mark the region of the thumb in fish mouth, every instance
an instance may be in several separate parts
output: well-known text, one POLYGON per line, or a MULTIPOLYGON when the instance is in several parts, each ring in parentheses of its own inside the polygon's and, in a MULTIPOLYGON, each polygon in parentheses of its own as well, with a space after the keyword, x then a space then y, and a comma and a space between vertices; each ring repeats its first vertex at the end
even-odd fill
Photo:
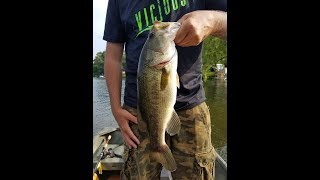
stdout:
POLYGON ((170 37, 174 37, 179 29, 181 25, 181 23, 179 22, 165 22, 155 21, 152 29, 154 30, 152 31, 158 31, 167 29, 168 33, 169 31, 170 37))

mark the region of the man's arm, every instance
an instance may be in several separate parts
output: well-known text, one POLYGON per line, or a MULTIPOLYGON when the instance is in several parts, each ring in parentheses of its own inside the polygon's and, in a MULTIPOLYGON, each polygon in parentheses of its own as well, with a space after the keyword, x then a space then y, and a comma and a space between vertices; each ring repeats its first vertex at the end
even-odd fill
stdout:
POLYGON ((112 112, 121 130, 122 135, 126 144, 127 144, 129 148, 133 147, 136 148, 139 141, 132 131, 129 126, 129 120, 137 124, 137 118, 122 108, 121 103, 121 78, 122 80, 121 64, 123 49, 123 43, 113 43, 109 42, 107 43, 104 69, 104 73, 106 77, 106 81, 109 93, 110 102, 111 106, 112 112))
POLYGON ((210 35, 223 39, 227 40, 227 12, 211 10, 199 10, 188 13, 183 16, 177 21, 181 23, 180 28, 175 39, 176 44, 183 47, 199 45, 202 41, 210 35))

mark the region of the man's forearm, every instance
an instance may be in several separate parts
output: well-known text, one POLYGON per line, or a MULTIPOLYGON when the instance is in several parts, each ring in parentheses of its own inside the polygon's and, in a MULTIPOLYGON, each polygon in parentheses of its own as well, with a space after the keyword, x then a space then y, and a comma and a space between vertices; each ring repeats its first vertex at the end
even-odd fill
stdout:
POLYGON ((121 82, 122 76, 121 69, 123 48, 123 44, 119 44, 109 43, 107 46, 105 60, 104 70, 106 77, 106 81, 109 93, 110 102, 113 114, 117 109, 121 108, 121 87, 122 83, 121 82))
POLYGON ((214 23, 212 27, 215 27, 212 30, 211 35, 217 37, 221 38, 226 40, 227 38, 227 12, 219 11, 212 11, 212 15, 214 20, 213 19, 213 23, 214 23))

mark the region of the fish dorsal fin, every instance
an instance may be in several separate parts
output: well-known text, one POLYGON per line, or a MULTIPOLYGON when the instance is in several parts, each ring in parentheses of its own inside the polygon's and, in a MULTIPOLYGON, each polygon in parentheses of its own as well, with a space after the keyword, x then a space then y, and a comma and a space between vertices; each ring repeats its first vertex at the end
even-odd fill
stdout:
POLYGON ((179 133, 181 126, 181 124, 180 119, 178 115, 175 111, 174 109, 172 115, 171 119, 168 124, 166 130, 170 136, 172 136, 179 133))

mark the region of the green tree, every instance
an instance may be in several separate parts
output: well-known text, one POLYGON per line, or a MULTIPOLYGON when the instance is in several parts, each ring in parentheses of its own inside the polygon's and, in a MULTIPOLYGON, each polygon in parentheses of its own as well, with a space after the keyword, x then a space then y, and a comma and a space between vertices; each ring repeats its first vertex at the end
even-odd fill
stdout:
MULTIPOLYGON (((203 59, 203 73, 202 71, 204 81, 213 77, 216 69, 216 64, 222 64, 226 65, 227 63, 227 41, 217 38, 210 36, 204 42, 202 57, 203 59)), ((98 77, 102 75, 104 75, 104 65, 105 51, 97 53, 95 58, 93 61, 93 75, 94 77, 98 77)), ((125 69, 126 65, 126 57, 125 53, 123 53, 122 60, 122 69, 125 69)))
MULTIPOLYGON (((101 51, 103 52, 98 52, 96 55, 94 60, 93 61, 93 77, 98 77, 102 75, 104 75, 104 63, 105 55, 105 51, 101 51)), ((126 57, 125 53, 123 53, 122 60, 122 68, 123 70, 126 66, 126 57)))
POLYGON ((102 75, 104 75, 104 65, 105 51, 101 52, 98 52, 96 55, 94 60, 93 61, 93 75, 94 77, 98 77, 102 75))
POLYGON ((203 59, 203 73, 202 71, 203 76, 203 80, 206 81, 214 76, 216 69, 216 64, 222 64, 226 65, 227 63, 227 41, 215 37, 209 36, 204 42, 202 57, 203 59))

